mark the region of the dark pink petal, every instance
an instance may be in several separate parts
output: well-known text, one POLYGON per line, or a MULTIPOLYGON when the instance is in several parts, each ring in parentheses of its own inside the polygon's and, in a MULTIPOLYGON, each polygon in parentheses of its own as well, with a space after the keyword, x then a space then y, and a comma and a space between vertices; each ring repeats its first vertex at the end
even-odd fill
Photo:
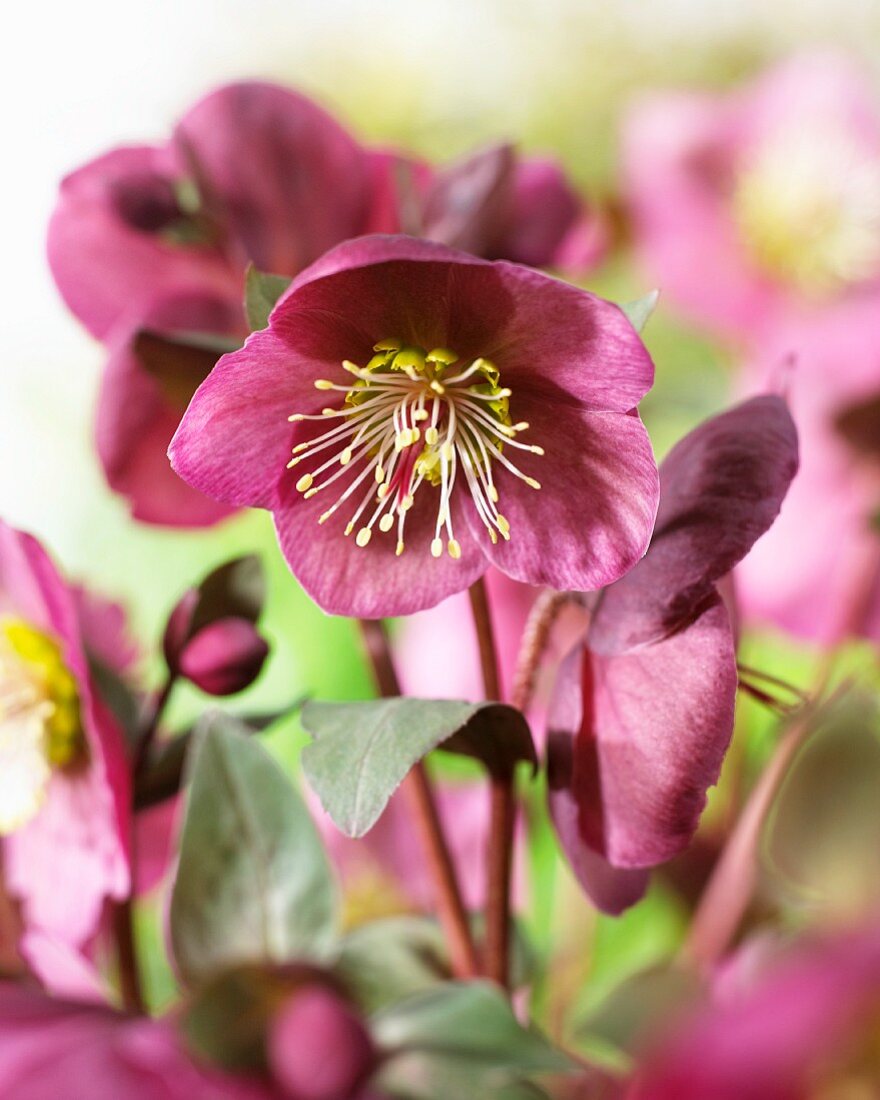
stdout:
POLYGON ((512 214, 513 182, 515 155, 511 146, 502 144, 489 147, 461 159, 437 172, 425 196, 422 233, 425 237, 477 255, 518 259, 505 253, 492 251, 496 242, 500 240, 512 214))
POLYGON ((234 335, 242 323, 240 298, 220 298, 210 294, 188 292, 159 297, 149 304, 131 328, 117 329, 109 347, 109 357, 101 383, 96 424, 96 445, 109 485, 128 500, 133 516, 141 521, 172 526, 208 526, 230 514, 231 508, 195 491, 171 470, 167 456, 167 448, 186 408, 186 403, 202 377, 192 371, 201 363, 206 373, 217 356, 203 354, 199 360, 182 362, 175 376, 173 364, 169 376, 162 379, 152 374, 142 357, 140 334, 146 330, 162 332, 205 333, 208 337, 234 335))
POLYGON ((690 620, 713 596, 715 582, 732 569, 774 521, 798 465, 797 435, 785 402, 776 395, 757 397, 703 423, 675 446, 660 468, 660 505, 650 549, 642 562, 604 594, 590 629, 590 645, 596 652, 614 653, 663 638, 690 620))
POLYGON ((516 391, 511 399, 512 416, 525 418, 531 426, 519 439, 545 448, 543 457, 509 449, 504 452, 525 473, 539 480, 542 488, 534 490, 497 464, 496 482, 499 493, 499 508, 510 524, 511 538, 491 546, 475 514, 468 512, 473 532, 481 538, 490 561, 511 577, 538 586, 544 585, 564 591, 590 591, 612 582, 637 563, 647 548, 657 503, 657 472, 648 435, 637 415, 589 412, 572 405, 542 403, 538 400, 518 400, 516 391))
POLYGON ((348 1100, 369 1075, 376 1064, 376 1053, 365 1026, 346 1002, 332 990, 313 984, 293 994, 280 1010, 269 1035, 268 1052, 272 1074, 283 1088, 289 1100, 348 1100))
POLYGON ((407 233, 418 237, 422 230, 424 196, 433 176, 432 168, 425 162, 390 151, 368 151, 368 158, 370 181, 370 207, 362 233, 367 234, 407 233))
POLYGON ((143 146, 120 148, 94 160, 64 179, 48 233, 48 259, 56 282, 66 303, 93 335, 104 339, 119 321, 136 320, 156 297, 172 290, 202 290, 223 295, 240 295, 241 278, 217 248, 202 244, 174 244, 160 223, 157 206, 179 172, 166 149, 143 146))
POLYGON ((134 819, 134 840, 137 859, 135 864, 136 888, 139 894, 147 893, 163 881, 172 863, 175 851, 174 843, 178 828, 179 799, 175 797, 137 812, 134 819))
POLYGON ((618 307, 592 294, 523 266, 502 262, 488 263, 433 243, 400 236, 375 236, 341 244, 296 278, 272 314, 272 323, 282 337, 296 326, 293 302, 301 309, 320 310, 336 316, 340 327, 348 326, 355 351, 391 336, 425 347, 449 346, 465 359, 483 356, 497 363, 503 383, 515 391, 529 389, 544 400, 560 400, 602 410, 627 411, 636 406, 653 383, 654 367, 641 339, 618 307))
POLYGON ((32 972, 53 997, 69 998, 78 1002, 99 1005, 107 1005, 113 997, 112 988, 102 978, 91 961, 81 952, 71 947, 69 941, 38 931, 32 930, 25 933, 19 947, 32 972))
MULTIPOLYGON (((288 477, 279 491, 273 515, 279 542, 289 567, 305 590, 326 613, 368 618, 407 615, 435 605, 447 597, 470 586, 489 566, 482 547, 471 534, 461 508, 453 504, 454 531, 462 549, 459 561, 445 554, 435 560, 430 553, 437 511, 437 499, 419 491, 406 521, 404 553, 396 556, 396 528, 384 534, 375 526, 370 544, 362 549, 355 544, 355 536, 342 534, 349 514, 342 510, 321 526, 317 520, 334 498, 320 493, 308 501, 294 490, 295 478, 288 477)), ((346 481, 342 478, 338 484, 340 493, 346 481)), ((351 498, 359 503, 360 495, 351 498)))
POLYGON ((224 618, 211 623, 196 633, 184 648, 180 658, 180 673, 207 694, 222 696, 237 693, 251 684, 260 673, 268 652, 268 645, 251 622, 242 618, 224 618))
POLYGON ((361 232, 368 205, 368 165, 363 151, 331 116, 300 94, 268 83, 246 82, 224 86, 197 103, 180 121, 172 142, 181 159, 193 172, 211 215, 227 229, 242 266, 250 260, 261 270, 292 276, 341 240, 361 232))
POLYGON ((585 205, 567 178, 561 166, 550 158, 532 157, 518 160, 513 173, 509 208, 505 226, 493 243, 493 256, 537 267, 560 267, 569 271, 582 273, 596 262, 601 253, 595 246, 584 247, 590 236, 587 227, 595 234, 595 217, 588 215, 585 205), (580 234, 580 248, 572 238, 575 233, 580 234))
POLYGON ((81 585, 77 585, 70 589, 76 606, 80 633, 87 653, 95 657, 119 675, 128 674, 141 658, 139 645, 131 633, 125 608, 120 604, 102 597, 81 585))

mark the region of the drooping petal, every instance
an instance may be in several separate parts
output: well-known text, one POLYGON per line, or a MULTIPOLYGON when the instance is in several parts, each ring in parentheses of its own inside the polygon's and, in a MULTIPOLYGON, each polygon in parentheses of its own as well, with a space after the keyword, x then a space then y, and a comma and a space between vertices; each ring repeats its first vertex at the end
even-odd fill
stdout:
POLYGON ((605 593, 590 627, 590 645, 596 652, 617 653, 631 647, 659 640, 689 621, 713 596, 715 582, 732 569, 773 522, 797 468, 797 435, 785 402, 776 395, 765 395, 748 401, 703 423, 675 446, 660 468, 660 503, 654 534, 647 555, 634 569, 605 593))
POLYGON ((241 276, 214 245, 175 242, 166 231, 175 216, 173 208, 163 213, 159 206, 174 204, 173 187, 179 172, 166 149, 141 146, 116 149, 78 169, 63 180, 58 204, 50 222, 47 245, 50 268, 66 304, 95 337, 105 338, 118 323, 137 319, 155 298, 172 290, 206 291, 240 296, 241 276))
POLYGON ((641 899, 648 887, 649 871, 641 869, 616 868, 587 841, 580 824, 581 812, 574 780, 574 756, 577 731, 581 726, 583 707, 581 665, 584 658, 579 647, 560 665, 551 706, 547 750, 548 802, 553 824, 564 853, 580 885, 599 909, 616 916, 641 899))
MULTIPOLYGON (((648 544, 656 507, 658 488, 652 449, 644 426, 636 415, 590 412, 561 404, 545 404, 538 400, 516 400, 517 390, 510 402, 514 416, 522 414, 530 426, 522 438, 545 449, 541 456, 511 450, 506 452, 524 473, 538 480, 542 488, 535 490, 499 466, 496 476, 500 509, 510 524, 510 540, 484 547, 491 562, 508 575, 536 586, 547 586, 564 591, 588 591, 610 583, 638 563, 648 544)), ((478 519, 469 512, 475 534, 482 532, 478 519)))
POLYGON ((261 270, 293 276, 336 243, 361 232, 368 205, 368 164, 363 150, 331 116, 307 98, 280 86, 253 81, 227 85, 207 96, 188 111, 175 130, 173 144, 183 162, 193 171, 209 210, 227 228, 242 266, 249 260, 261 270))

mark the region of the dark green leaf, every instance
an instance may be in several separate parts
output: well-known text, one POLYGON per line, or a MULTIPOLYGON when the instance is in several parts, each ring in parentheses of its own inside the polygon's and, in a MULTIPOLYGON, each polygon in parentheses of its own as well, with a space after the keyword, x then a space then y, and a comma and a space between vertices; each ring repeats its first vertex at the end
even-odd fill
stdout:
POLYGON ((243 962, 276 962, 325 957, 335 937, 336 892, 325 853, 304 803, 274 760, 248 731, 229 716, 214 714, 203 719, 196 732, 188 766, 191 784, 180 847, 179 865, 171 903, 171 938, 178 969, 187 982, 198 982, 224 968, 243 962))
POLYGON ((287 289, 291 282, 290 278, 259 271, 251 264, 247 269, 245 283, 245 311, 250 330, 255 331, 266 328, 268 322, 268 317, 282 293, 287 289))
POLYGON ((402 1050, 448 1056, 467 1061, 474 1067, 495 1068, 518 1073, 565 1072, 575 1067, 572 1059, 554 1046, 533 1027, 523 1027, 516 1018, 506 997, 497 987, 485 982, 454 982, 444 984, 405 999, 377 1014, 373 1020, 374 1033, 381 1044, 390 1052, 402 1050))
POLYGON ((414 1052, 393 1059, 385 1066, 377 1081, 383 1092, 401 1100, 498 1100, 548 1100, 548 1094, 529 1081, 521 1080, 502 1070, 477 1067, 469 1060, 443 1055, 414 1052))
POLYGON ((302 759, 303 769, 328 814, 342 831, 352 837, 362 836, 373 826, 391 796, 412 766, 430 751, 439 746, 478 757, 491 768, 511 769, 516 759, 537 760, 526 721, 515 709, 496 703, 471 704, 457 701, 394 698, 356 703, 307 703, 301 721, 315 741, 304 749, 302 759))

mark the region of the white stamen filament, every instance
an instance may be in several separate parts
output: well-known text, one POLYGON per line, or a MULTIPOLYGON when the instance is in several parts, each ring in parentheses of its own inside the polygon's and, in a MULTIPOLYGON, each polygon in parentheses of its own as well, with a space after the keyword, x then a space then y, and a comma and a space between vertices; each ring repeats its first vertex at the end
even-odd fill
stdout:
POLYGON ((453 375, 448 369, 458 358, 446 348, 427 355, 414 348, 402 349, 395 340, 378 343, 369 370, 346 360, 342 367, 357 380, 348 386, 322 378, 315 383, 317 389, 346 394, 343 407, 324 409, 321 414, 292 414, 290 422, 336 420, 333 426, 313 439, 295 444, 290 467, 308 461, 310 470, 298 479, 295 487, 308 498, 323 492, 346 474, 349 480, 338 496, 320 516, 318 522, 324 523, 367 482, 344 528, 345 535, 356 531, 355 544, 365 549, 376 527, 384 535, 396 528, 396 554, 403 553, 406 542, 406 518, 423 483, 428 480, 439 492, 430 553, 439 558, 445 550, 456 561, 463 553, 453 529, 453 497, 460 469, 464 482, 492 542, 510 538, 510 525, 498 509, 499 497, 492 470, 495 460, 523 483, 539 489, 539 482, 524 472, 502 452, 508 447, 538 455, 545 453, 539 446, 520 442, 514 437, 529 427, 524 421, 512 424, 506 408, 512 391, 497 384, 498 372, 486 359, 477 359, 453 375), (323 461, 312 466, 318 454, 323 461))

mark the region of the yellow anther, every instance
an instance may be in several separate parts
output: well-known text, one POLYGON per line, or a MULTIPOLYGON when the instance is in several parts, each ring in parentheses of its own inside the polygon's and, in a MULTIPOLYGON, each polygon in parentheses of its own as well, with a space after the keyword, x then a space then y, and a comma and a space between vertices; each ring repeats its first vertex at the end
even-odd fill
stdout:
POLYGON ((413 419, 418 422, 428 419, 429 415, 427 411, 423 409, 417 409, 413 414, 413 419))
POLYGON ((344 530, 344 535, 346 536, 350 535, 354 528, 353 522, 349 522, 346 526, 344 530))
POLYGON ((409 511, 412 507, 414 502, 414 498, 411 494, 404 497, 399 506, 399 510, 405 512, 409 511))
POLYGON ((371 538, 372 532, 369 527, 363 527, 358 532, 355 540, 358 547, 363 548, 367 546, 371 538))
POLYGON ((384 481, 385 473, 384 468, 379 464, 375 469, 374 474, 376 482, 380 484, 384 481))
POLYGON ((334 389, 334 383, 325 379, 316 379, 314 382, 315 389, 323 391, 334 389))
POLYGON ((545 454, 544 448, 538 445, 532 445, 530 449, 532 453, 541 456, 545 454))
POLYGON ((453 449, 452 445, 448 442, 444 442, 441 448, 441 454, 447 461, 451 461, 453 454, 453 449))
POLYGON ((454 539, 449 539, 447 546, 448 552, 451 557, 456 560, 461 559, 461 548, 459 542, 454 539))
POLYGON ((498 390, 493 396, 497 398, 509 398, 512 394, 512 390, 506 387, 498 390))
POLYGON ((353 452, 351 448, 345 448, 341 453, 339 457, 340 465, 345 466, 351 461, 353 452))
POLYGON ((323 513, 318 519, 318 523, 321 524, 325 523, 330 517, 333 513, 333 510, 329 510, 323 513))
POLYGON ((296 489, 300 492, 304 492, 310 488, 313 482, 313 476, 310 474, 303 474, 296 483, 296 489))
POLYGON ((385 498, 391 490, 388 484, 383 483, 379 487, 377 491, 377 495, 380 500, 385 498))
POLYGON ((432 391, 439 395, 444 395, 446 391, 444 386, 436 380, 430 382, 430 387, 432 391))
POLYGON ((541 489, 541 483, 535 479, 531 477, 525 477, 526 484, 535 489, 541 489))
POLYGON ((304 420, 304 414, 294 413, 288 417, 288 422, 298 422, 304 420))
POLYGON ((311 488, 304 493, 304 499, 309 499, 313 497, 319 491, 318 488, 311 488))
POLYGON ((494 484, 490 484, 488 492, 489 492, 489 496, 493 503, 497 503, 499 499, 499 495, 497 489, 494 484))
POLYGON ((496 518, 496 522, 499 529, 503 536, 505 536, 509 533, 510 527, 509 521, 503 515, 499 513, 496 518))
POLYGON ((530 426, 528 422, 522 421, 513 425, 513 429, 517 432, 523 432, 529 429, 530 426))
POLYGON ((425 434, 425 442, 430 446, 435 445, 439 439, 439 432, 437 428, 432 426, 426 429, 425 434))
POLYGON ((432 350, 426 355, 426 360, 430 362, 439 363, 445 366, 455 363, 459 358, 458 354, 450 348, 440 347, 432 350))
POLYGON ((326 407, 321 410, 323 416, 332 416, 338 411, 330 407, 326 407))
POLYGON ((287 463, 287 468, 290 469, 296 466, 302 461, 302 457, 295 457, 287 463))
POLYGON ((487 528, 490 539, 493 545, 496 545, 498 541, 496 531, 492 528, 487 528))
POLYGON ((401 556, 404 551, 404 541, 398 541, 395 552, 396 556, 401 556))
POLYGON ((409 433, 410 445, 415 444, 421 438, 421 433, 419 428, 413 427, 409 433))
POLYGON ((394 516, 391 512, 387 512, 379 519, 379 527, 382 532, 388 532, 394 524, 394 516))
POLYGON ((362 372, 361 368, 356 364, 349 360, 343 360, 342 365, 345 370, 354 375, 360 377, 362 372))
POLYGON ((443 552, 443 541, 438 537, 432 540, 430 549, 431 553, 434 558, 440 558, 443 552))
POLYGON ((310 443, 300 443, 295 446, 292 451, 292 454, 296 455, 310 448, 310 443))

